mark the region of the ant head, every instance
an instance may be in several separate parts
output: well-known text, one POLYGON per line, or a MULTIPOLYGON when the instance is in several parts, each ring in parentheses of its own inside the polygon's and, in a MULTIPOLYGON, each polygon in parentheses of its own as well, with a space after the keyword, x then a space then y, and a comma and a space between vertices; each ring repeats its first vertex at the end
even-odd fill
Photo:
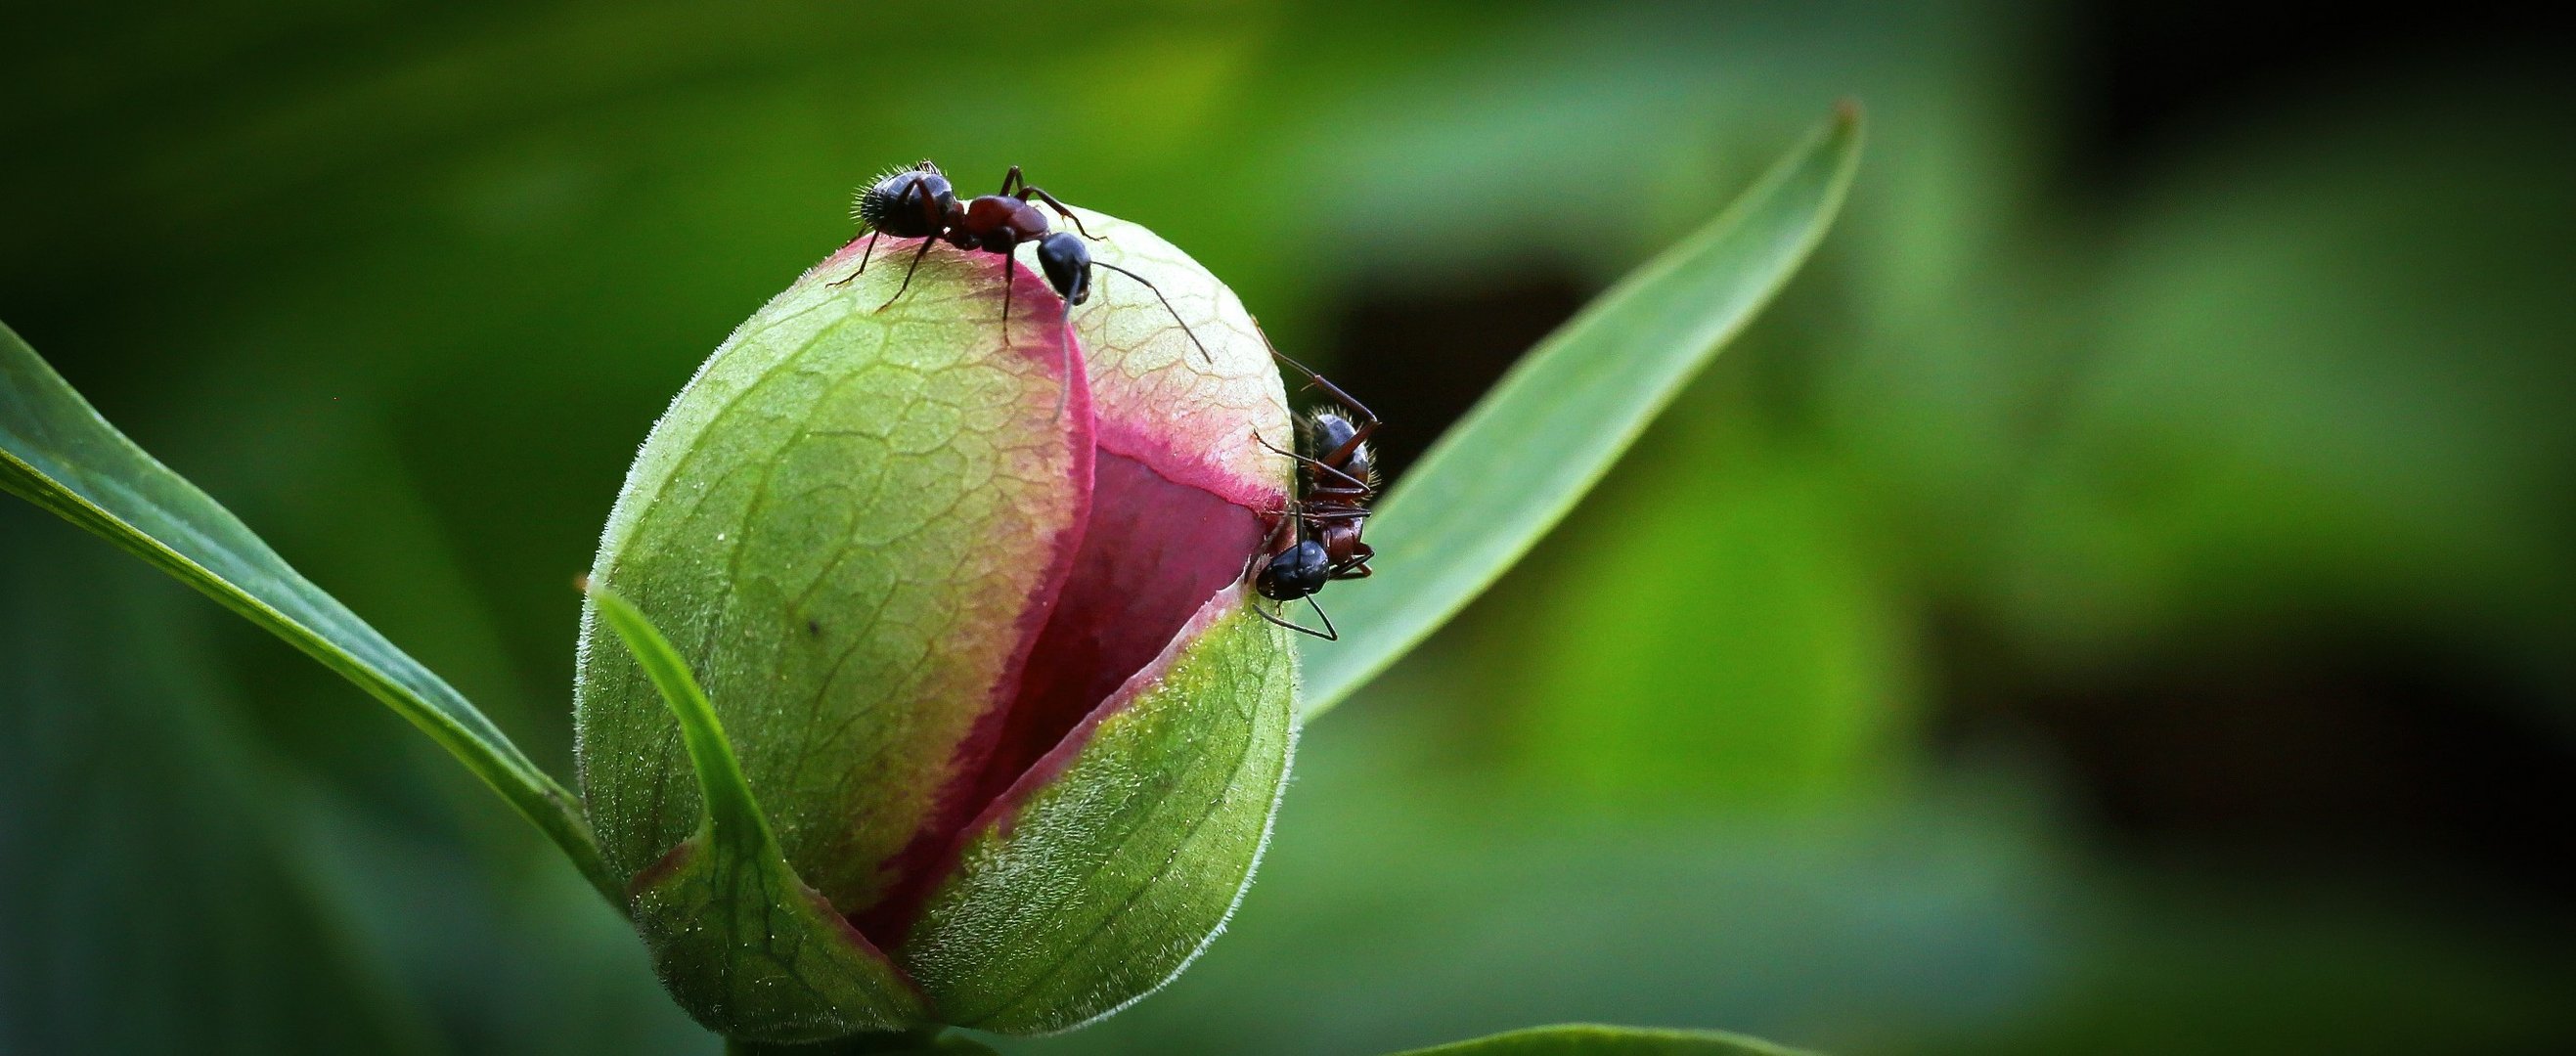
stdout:
POLYGON ((1048 235, 1038 243, 1037 258, 1050 284, 1069 305, 1083 304, 1088 298, 1092 259, 1085 240, 1073 233, 1060 231, 1048 235))
POLYGON ((1293 547, 1274 555, 1264 564, 1255 581, 1256 590, 1264 597, 1276 601, 1287 601, 1312 595, 1320 591, 1328 580, 1330 565, 1325 549, 1321 543, 1310 539, 1301 541, 1293 547))
POLYGON ((913 168, 893 171, 881 177, 860 193, 854 208, 855 217, 870 228, 900 237, 925 237, 935 235, 958 206, 952 186, 933 164, 926 160, 913 168), (926 199, 933 208, 925 210, 922 203, 926 199))

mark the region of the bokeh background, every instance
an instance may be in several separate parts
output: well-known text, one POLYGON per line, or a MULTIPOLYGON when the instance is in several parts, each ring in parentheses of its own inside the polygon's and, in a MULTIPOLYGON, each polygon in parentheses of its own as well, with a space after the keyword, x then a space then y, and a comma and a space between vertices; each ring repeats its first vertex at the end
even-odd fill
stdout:
MULTIPOLYGON (((1850 208, 1814 263, 1543 548, 1429 647, 1309 731, 1268 864, 1226 938, 1163 994, 1094 1029, 1006 1052, 1370 1053, 1562 1019, 1733 1028, 1843 1053, 2540 1052, 2576 1048, 2576 905, 2567 871, 2576 741, 2576 77, 2565 25, 2481 1, 2378 14, 2273 3, 1225 3, 1148 6, 648 2, 399 4, 334 2, 0 7, 0 314, 138 441, 226 502, 300 567, 458 685, 555 772, 568 774, 573 591, 628 457, 663 404, 733 324, 848 236, 848 191, 885 166, 935 156, 971 191, 1013 162, 1067 198, 1150 224, 1229 279, 1284 346, 1318 361, 1387 416, 1396 474, 1520 352, 1618 275, 1698 225, 1845 95, 1866 105, 1872 140, 1850 208)), ((630 934, 526 826, 382 707, 198 596, 21 502, 0 503, 0 1052, 712 1053, 718 1046, 661 997, 630 934)))

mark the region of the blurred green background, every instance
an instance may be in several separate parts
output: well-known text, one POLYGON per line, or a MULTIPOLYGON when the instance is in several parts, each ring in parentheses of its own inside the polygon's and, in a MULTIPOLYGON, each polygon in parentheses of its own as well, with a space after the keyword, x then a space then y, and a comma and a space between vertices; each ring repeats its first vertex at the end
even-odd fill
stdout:
MULTIPOLYGON (((1730 1028, 1844 1053, 2539 1052, 2576 1048, 2576 896, 2567 877, 2576 734, 2576 84, 2566 25, 2481 2, 2386 14, 2189 3, 1340 4, 1245 1, 1129 8, 793 3, 6 5, 0 33, 0 313, 115 421, 479 703, 555 773, 568 774, 573 591, 628 458, 663 404, 736 321, 847 237, 846 195, 879 169, 930 155, 973 190, 1014 162, 1065 198, 1150 224, 1231 281, 1284 347, 1313 358, 1388 417, 1396 473, 1515 356, 1607 282, 1700 223, 1845 94, 1866 104, 1872 140, 1850 208, 1813 266, 1532 559, 1430 647, 1309 731, 1267 866, 1224 940, 1166 992, 1096 1028, 1007 1052, 1369 1053, 1561 1019, 1730 1028)), ((0 1052, 714 1053, 658 991, 631 934, 523 823, 382 707, 198 596, 21 502, 0 503, 0 1052)))

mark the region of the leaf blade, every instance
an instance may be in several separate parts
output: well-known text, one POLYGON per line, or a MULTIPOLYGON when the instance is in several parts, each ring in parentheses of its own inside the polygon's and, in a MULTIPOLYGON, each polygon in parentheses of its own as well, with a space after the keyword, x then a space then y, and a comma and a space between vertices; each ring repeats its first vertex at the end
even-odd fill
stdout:
POLYGON ((1787 1048, 1747 1036, 1718 1031, 1692 1031, 1622 1027, 1588 1024, 1569 1024, 1531 1028, 1399 1053, 1393 1056, 1805 1056, 1804 1051, 1787 1048))
POLYGON ((574 797, 531 761, 463 696, 294 569, 219 503, 123 436, 7 325, 0 323, 0 490, 20 496, 141 558, 272 633, 361 688, 430 736, 549 836, 612 901, 619 886, 606 870, 574 797))
POLYGON ((1855 171, 1861 139, 1859 112, 1848 104, 1709 224, 1621 281, 1528 354, 1399 481, 1377 510, 1376 563, 1390 574, 1349 582, 1335 590, 1339 643, 1303 642, 1301 721, 1320 715, 1400 657, 1470 602, 1542 538, 1601 477, 1690 379, 1751 320, 1806 259, 1837 213, 1855 171))

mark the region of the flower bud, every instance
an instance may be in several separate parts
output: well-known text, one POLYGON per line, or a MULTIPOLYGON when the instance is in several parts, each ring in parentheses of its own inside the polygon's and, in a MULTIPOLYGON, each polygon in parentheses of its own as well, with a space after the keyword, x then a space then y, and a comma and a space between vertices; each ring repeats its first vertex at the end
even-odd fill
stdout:
POLYGON ((660 628, 702 684, 784 860, 785 883, 711 883, 721 864, 695 842, 707 809, 678 726, 633 656, 586 610, 575 693, 582 791, 607 862, 632 881, 636 920, 673 995, 712 1030, 746 1040, 784 1042, 946 1024, 1017 1034, 1064 1030, 1111 1012, 1169 980, 1214 936, 1252 875, 1289 762, 1293 657, 1285 633, 1258 618, 1243 574, 1287 501, 1293 465, 1255 442, 1291 436, 1282 389, 1258 330, 1231 293, 1185 256, 1141 228, 1086 212, 1094 255, 1152 280, 1174 308, 1128 276, 1102 271, 1066 333, 1064 300, 1025 266, 996 255, 933 246, 897 297, 920 240, 857 241, 800 278, 729 337, 674 400, 627 474, 590 575, 660 628))

